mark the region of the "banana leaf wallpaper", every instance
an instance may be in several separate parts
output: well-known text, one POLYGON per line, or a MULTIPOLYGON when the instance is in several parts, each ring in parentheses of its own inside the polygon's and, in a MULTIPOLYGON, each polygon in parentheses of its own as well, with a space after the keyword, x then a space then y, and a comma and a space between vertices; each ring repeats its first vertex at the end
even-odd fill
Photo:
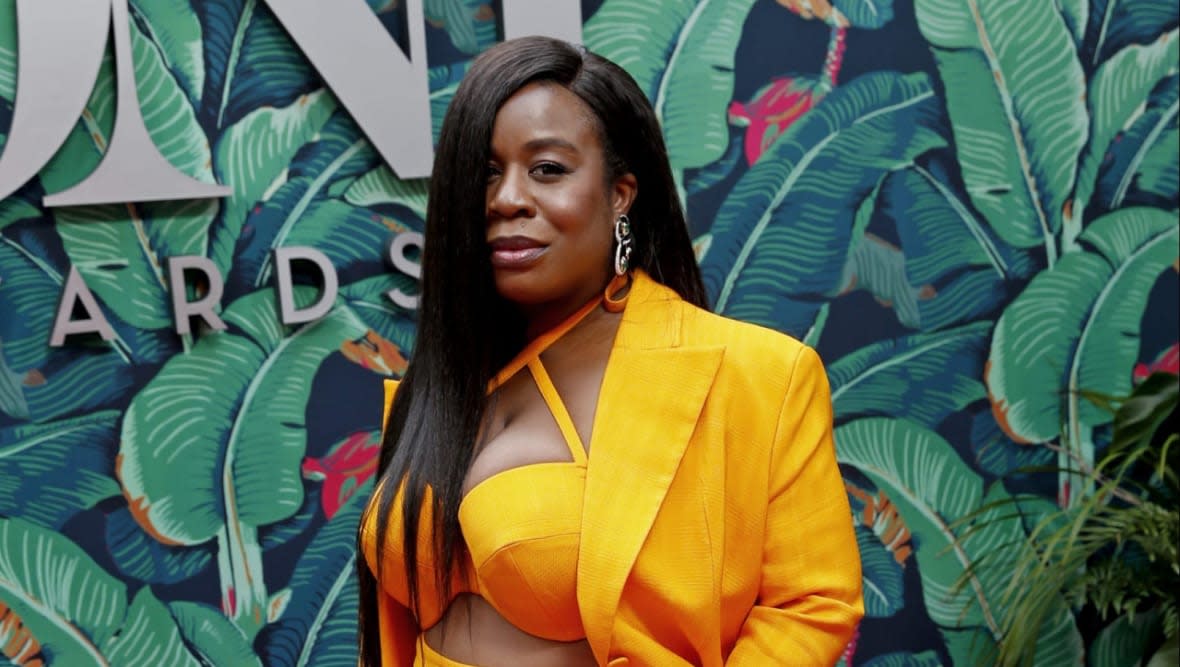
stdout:
MULTIPOLYGON (((1043 513, 1075 502, 1087 489, 1069 474, 1028 472, 1028 467, 1091 465, 1110 439, 1110 415, 1078 396, 1083 389, 1121 395, 1153 371, 1178 372, 1180 151, 1177 2, 1169 0, 582 0, 585 42, 632 73, 659 113, 714 310, 789 333, 816 347, 827 365, 836 415, 836 442, 864 567, 865 617, 841 665, 970 665, 1001 635, 1003 572, 968 568, 980 556, 1013 548, 1043 513), (1020 515, 973 524, 990 503, 1031 493, 1020 515)), ((385 264, 391 235, 424 227, 426 181, 398 181, 260 0, 130 0, 133 55, 141 106, 152 138, 172 163, 193 177, 233 187, 227 199, 47 209, 41 199, 85 178, 104 154, 115 116, 113 55, 107 54, 86 108, 68 140, 40 175, 0 205, 0 661, 16 665, 355 665, 354 527, 373 483, 380 426, 380 381, 403 372, 413 349, 414 314, 384 297, 394 287, 413 294, 416 282, 385 264), (328 314, 314 323, 285 327, 276 316, 271 249, 310 245, 327 254, 341 279, 339 297, 328 314), (208 256, 225 278, 222 332, 175 334, 162 260, 182 253, 208 256), (47 346, 56 304, 71 265, 81 273, 116 333, 113 341, 73 337, 60 349, 47 346)), ((434 130, 472 56, 497 40, 499 4, 488 0, 425 0, 434 130)), ((1098 623, 1075 614, 1062 599, 1037 648, 1036 665, 1128 665, 1140 639, 1130 623, 1098 623)), ((16 75, 15 0, 0 0, 0 146, 11 123, 16 75)), ((397 39, 403 2, 368 0, 397 39)))

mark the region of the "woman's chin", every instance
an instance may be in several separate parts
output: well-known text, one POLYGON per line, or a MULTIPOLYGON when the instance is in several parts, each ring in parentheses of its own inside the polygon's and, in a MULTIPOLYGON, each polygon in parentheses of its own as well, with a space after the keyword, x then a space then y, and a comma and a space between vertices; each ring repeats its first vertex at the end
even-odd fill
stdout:
POLYGON ((605 272, 601 275, 594 274, 582 276, 560 271, 544 271, 538 267, 527 270, 512 270, 492 269, 497 293, 507 301, 516 305, 527 315, 552 307, 561 308, 578 307, 601 291, 609 279, 605 272))
POLYGON ((497 270, 494 275, 496 288, 501 297, 510 302, 523 307, 534 306, 554 299, 553 288, 534 271, 505 271, 497 270))

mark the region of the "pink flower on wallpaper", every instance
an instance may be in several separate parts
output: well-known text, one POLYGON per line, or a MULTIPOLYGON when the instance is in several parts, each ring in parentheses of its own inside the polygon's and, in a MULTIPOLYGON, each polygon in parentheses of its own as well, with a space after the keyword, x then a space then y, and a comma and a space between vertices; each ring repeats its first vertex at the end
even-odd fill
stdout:
POLYGON ((841 655, 842 660, 844 665, 851 665, 855 655, 860 635, 860 628, 859 625, 854 629, 854 633, 841 655))
POLYGON ((753 165, 767 148, 798 119, 813 107, 823 96, 826 91, 821 91, 816 81, 808 76, 774 78, 757 92, 749 102, 733 101, 729 108, 730 120, 734 125, 746 125, 744 150, 748 164, 753 165))
POLYGON ((304 478, 323 481, 321 502, 326 518, 331 519, 366 481, 376 473, 377 455, 380 447, 379 434, 367 431, 353 434, 337 445, 326 455, 319 459, 308 457, 303 460, 302 470, 304 478))
POLYGON ((365 368, 386 376, 403 374, 408 366, 408 362, 398 346, 384 338, 373 330, 368 330, 362 338, 350 341, 345 341, 341 346, 341 352, 348 360, 365 368))
POLYGON ((1160 353, 1154 361, 1149 364, 1140 363, 1136 365, 1133 371, 1133 378, 1135 382, 1139 382, 1156 372, 1162 372, 1174 374, 1180 374, 1180 343, 1176 343, 1160 353))

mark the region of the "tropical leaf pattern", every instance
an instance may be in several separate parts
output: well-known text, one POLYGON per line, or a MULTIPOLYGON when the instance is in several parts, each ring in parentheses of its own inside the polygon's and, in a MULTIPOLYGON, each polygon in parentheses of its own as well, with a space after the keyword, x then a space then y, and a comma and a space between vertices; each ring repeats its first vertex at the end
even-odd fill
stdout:
MULTIPOLYGON (((1110 416, 1081 398, 1084 392, 1125 393, 1152 370, 1177 372, 1180 282, 1180 10, 1174 0, 581 0, 586 44, 627 68, 650 98, 662 125, 714 310, 803 338, 824 356, 832 387, 837 449, 863 564, 866 616, 839 665, 975 665, 1001 639, 1008 572, 1037 518, 1088 493, 1075 475, 1035 473, 1036 466, 1089 467, 1110 439, 1110 416)), ((133 67, 146 126, 167 159, 193 178, 232 186, 225 199, 46 209, 41 198, 80 182, 106 154, 115 120, 114 60, 109 47, 82 116, 56 155, 34 180, 0 204, 0 652, 12 664, 355 665, 355 527, 375 475, 382 378, 403 374, 413 349, 415 316, 385 296, 393 289, 415 295, 416 279, 387 268, 386 246, 395 233, 423 230, 429 181, 400 179, 386 166, 262 0, 130 0, 133 67), (341 286, 329 313, 317 322, 285 327, 275 313, 273 250, 311 245, 330 257, 341 286), (207 256, 225 279, 218 312, 229 328, 175 335, 164 262, 177 254, 207 256), (57 301, 71 266, 80 272, 114 331, 114 340, 70 339, 61 349, 47 346, 57 301)), ((433 134, 473 57, 496 41, 501 4, 480 0, 424 0, 433 134)), ((1131 665, 1150 642, 1151 617, 1119 618, 1085 634, 1065 600, 1056 600, 1034 657, 1035 665, 1131 665)), ((0 0, 0 150, 12 116, 16 81, 15 0, 0 0)), ((366 1, 394 39, 402 40, 404 2, 366 1)), ((313 276, 297 273, 296 303, 316 301, 313 276)))

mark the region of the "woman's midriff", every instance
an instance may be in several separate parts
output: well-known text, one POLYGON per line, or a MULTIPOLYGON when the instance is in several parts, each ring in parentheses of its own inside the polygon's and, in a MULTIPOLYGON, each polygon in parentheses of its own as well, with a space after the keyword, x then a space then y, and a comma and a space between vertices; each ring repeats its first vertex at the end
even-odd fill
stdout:
POLYGON ((481 597, 469 593, 457 597, 449 606, 441 620, 425 632, 425 642, 438 653, 454 661, 485 667, 508 665, 520 667, 593 667, 597 664, 587 641, 562 642, 544 639, 527 633, 514 626, 481 597))

